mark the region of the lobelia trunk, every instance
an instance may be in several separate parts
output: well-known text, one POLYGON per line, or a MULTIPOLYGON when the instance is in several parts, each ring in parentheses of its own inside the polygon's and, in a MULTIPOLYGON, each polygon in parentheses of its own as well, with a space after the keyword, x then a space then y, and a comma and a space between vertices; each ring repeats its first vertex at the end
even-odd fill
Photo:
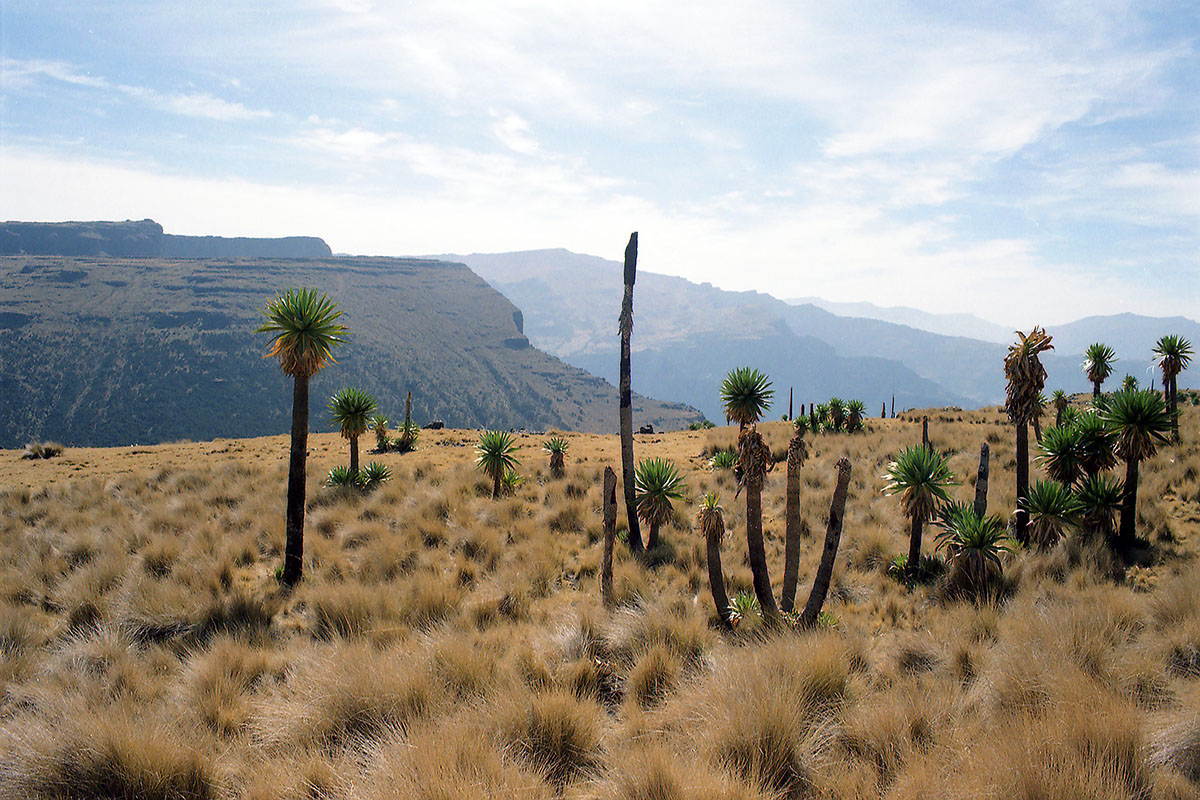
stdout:
POLYGON ((656 521, 649 524, 649 530, 648 537, 646 541, 646 550, 649 551, 655 549, 659 543, 659 531, 660 525, 656 521))
POLYGON ((358 436, 356 435, 350 437, 350 467, 351 473, 357 475, 359 471, 359 455, 358 436))
POLYGON ((792 387, 789 387, 788 417, 789 421, 793 418, 792 414, 793 410, 793 391, 792 387))
POLYGON ((616 488, 617 481, 615 472, 609 467, 605 467, 603 482, 603 545, 601 569, 601 597, 603 606, 610 609, 615 606, 615 598, 613 590, 613 554, 617 511, 616 488))
POLYGON ((975 491, 974 510, 977 516, 981 518, 986 514, 989 471, 990 448, 987 442, 981 443, 980 456, 975 491))
POLYGON ((306 496, 306 469, 309 404, 308 376, 295 376, 294 382, 291 441, 286 512, 286 539, 282 581, 285 585, 292 586, 300 579, 302 573, 304 516, 306 496))
POLYGON ((914 577, 919 569, 923 527, 923 521, 918 517, 914 517, 911 522, 910 537, 910 548, 906 567, 906 571, 910 577, 914 577))
POLYGON ((622 476, 628 525, 628 540, 632 551, 641 553, 644 549, 636 507, 631 395, 631 365, 630 342, 632 327, 632 306, 633 290, 636 274, 637 245, 638 237, 637 232, 632 232, 625 252, 624 273, 624 294, 620 319, 621 346, 620 353, 620 402, 619 413, 622 459, 622 476))
POLYGON ((773 627, 781 622, 780 616, 772 591, 765 552, 762 523, 761 491, 769 452, 756 428, 750 428, 739 437, 741 447, 739 448, 745 476, 747 542, 754 589, 765 622, 773 627))
POLYGON ((1169 395, 1168 399, 1169 407, 1169 411, 1172 427, 1172 439, 1175 443, 1179 443, 1180 439, 1178 423, 1177 390, 1177 376, 1172 375, 1170 379, 1169 386, 1169 395))
POLYGON ((804 442, 801 434, 797 432, 789 446, 787 464, 785 495, 785 563, 780 605, 781 610, 786 613, 793 611, 798 581, 798 567, 800 544, 799 491, 798 485, 804 442))
POLYGON ((1040 444, 1042 439, 1042 434, 1040 422, 1040 414, 1035 414, 1032 421, 1034 429, 1036 442, 1040 444))
POLYGON ((928 421, 929 423, 928 416, 922 416, 922 443, 923 447, 928 448, 929 446, 928 421))
POLYGON ((1101 381, 1093 381, 1093 397, 1094 401, 1099 399, 1101 392, 1101 381))
MULTIPOLYGON (((1024 509, 1028 494, 1029 472, 1028 447, 1028 425, 1024 422, 1016 423, 1016 496, 1018 509, 1024 509)), ((1017 539, 1023 544, 1028 544, 1027 526, 1028 522, 1026 514, 1015 514, 1016 525, 1015 534, 1017 539)))
POLYGON ((719 516, 715 523, 707 526, 705 530, 707 564, 710 589, 719 618, 726 629, 732 629, 729 618, 729 603, 724 581, 721 559, 721 542, 724 535, 724 525, 719 516))
POLYGON ((834 563, 839 546, 849 481, 851 474, 851 465, 848 459, 844 457, 837 462, 837 479, 831 504, 823 553, 810 594, 800 618, 800 626, 811 627, 816 623, 829 589, 834 563))
POLYGON ((1126 470, 1125 489, 1122 501, 1118 537, 1118 545, 1125 549, 1132 548, 1136 535, 1136 511, 1139 475, 1139 462, 1135 460, 1128 460, 1126 470))
POLYGON ((500 496, 501 486, 501 477, 497 475, 494 479, 493 489, 491 499, 495 500, 500 496))

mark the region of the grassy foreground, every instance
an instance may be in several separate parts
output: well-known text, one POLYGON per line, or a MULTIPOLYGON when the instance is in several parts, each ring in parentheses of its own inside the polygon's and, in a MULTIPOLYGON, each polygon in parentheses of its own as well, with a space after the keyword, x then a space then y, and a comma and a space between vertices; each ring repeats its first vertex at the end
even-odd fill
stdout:
MULTIPOLYGON (((945 600, 935 586, 906 588, 885 574, 891 558, 907 551, 907 524, 895 499, 881 495, 885 465, 903 447, 921 440, 914 420, 869 420, 864 433, 811 436, 799 487, 805 536, 799 597, 803 602, 822 547, 836 460, 848 455, 854 469, 828 610, 836 624, 807 634, 719 633, 707 586, 703 539, 692 530, 694 503, 707 488, 720 490, 729 528, 723 558, 731 595, 750 587, 743 506, 730 472, 709 470, 706 455, 735 441, 732 428, 637 437, 637 455, 671 457, 686 475, 689 499, 663 527, 663 563, 647 569, 619 546, 615 563, 618 610, 605 613, 598 598, 603 466, 620 466, 618 437, 569 434, 565 478, 552 479, 539 436, 518 436, 523 484, 512 497, 491 501, 491 481, 473 468, 474 431, 423 431, 416 453, 369 456, 392 467, 394 480, 365 497, 318 487, 329 469, 346 461, 346 445, 335 433, 312 436, 304 580, 289 594, 273 578, 283 545, 287 437, 72 451, 52 460, 20 462, 17 451, 0 452, 0 796, 151 798, 803 798, 1200 798, 1200 407, 1184 406, 1182 440, 1143 465, 1138 533, 1151 542, 1151 556, 1115 583, 1112 563, 1068 540, 1048 553, 1017 552, 1004 559, 1009 594, 990 606, 945 600)), ((962 482, 952 494, 970 499, 980 443, 992 446, 991 511, 1014 504, 1012 430, 995 410, 930 412, 930 438, 962 482)), ((783 464, 768 475, 763 495, 767 549, 777 593, 782 574, 783 464)), ((778 458, 791 431, 784 422, 760 426, 778 458)))

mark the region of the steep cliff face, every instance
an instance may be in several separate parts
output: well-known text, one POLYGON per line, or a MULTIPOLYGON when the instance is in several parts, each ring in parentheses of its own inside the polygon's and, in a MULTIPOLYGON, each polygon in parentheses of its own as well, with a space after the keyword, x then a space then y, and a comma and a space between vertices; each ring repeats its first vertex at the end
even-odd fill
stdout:
MULTIPOLYGON (((225 260, 221 259, 18 257, 0 259, 0 447, 16 447, 31 439, 57 439, 69 444, 110 445, 285 433, 290 423, 290 384, 273 361, 262 358, 269 337, 253 332, 262 323, 258 309, 288 286, 317 286, 338 302, 353 338, 312 384, 310 416, 314 430, 328 430, 326 401, 337 389, 354 384, 377 395, 381 411, 395 418, 403 413, 403 397, 412 390, 414 415, 420 423, 439 418, 449 426, 616 431, 617 391, 611 384, 532 347, 519 329, 517 308, 463 265, 429 260, 364 258, 225 260)), ((700 416, 692 407, 640 398, 634 403, 637 422, 667 429, 680 428, 700 416)))
POLYGON ((161 256, 168 258, 328 258, 333 254, 330 248, 321 238, 296 236, 270 239, 256 238, 208 236, 181 236, 168 234, 163 236, 161 256))
POLYGON ((161 255, 163 228, 155 221, 147 219, 139 221, 109 222, 73 222, 53 223, 31 222, 0 222, 0 254, 83 256, 148 257, 161 255))
POLYGON ((33 222, 0 222, 0 255, 39 255, 192 258, 326 258, 332 255, 331 249, 322 239, 315 237, 254 238, 207 236, 182 236, 165 234, 161 225, 152 220, 109 222, 102 221, 49 223, 33 222))

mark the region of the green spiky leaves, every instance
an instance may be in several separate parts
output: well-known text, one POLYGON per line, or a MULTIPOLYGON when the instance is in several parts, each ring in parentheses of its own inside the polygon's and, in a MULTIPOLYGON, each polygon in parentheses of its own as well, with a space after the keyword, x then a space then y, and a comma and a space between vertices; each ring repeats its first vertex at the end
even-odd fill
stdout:
POLYGON ((362 390, 354 387, 348 387, 341 390, 330 398, 328 405, 331 417, 331 424, 337 427, 343 437, 348 439, 362 435, 372 423, 372 416, 376 409, 375 397, 362 390))
POLYGON ((1161 337, 1156 344, 1153 350, 1155 361, 1164 375, 1164 382, 1175 376, 1188 367, 1194 354, 1191 342, 1183 336, 1169 334, 1161 337))
POLYGON ((932 518, 939 503, 949 502, 948 487, 958 485, 943 456, 931 447, 917 445, 904 449, 895 460, 889 463, 884 477, 888 482, 884 488, 884 494, 899 495, 902 508, 907 517, 925 522, 932 518))
POLYGON ((513 454, 516 444, 514 434, 500 430, 485 430, 480 433, 479 441, 476 446, 476 467, 484 472, 495 481, 503 481, 505 474, 517 466, 520 462, 513 454))
POLYGON ((720 393, 727 420, 743 426, 757 423, 771 406, 771 402, 774 394, 769 378, 759 370, 749 367, 741 367, 735 369, 728 374, 720 386, 720 393))
POLYGON ((1028 496, 1022 501, 1022 506, 1029 514, 1030 525, 1029 530, 1030 540, 1044 549, 1051 547, 1061 538, 1067 529, 1076 525, 1082 510, 1077 497, 1067 486, 1056 480, 1036 482, 1029 490, 1028 496))
POLYGON ((1110 396, 1101 415, 1103 422, 1114 437, 1113 450, 1117 457, 1127 461, 1140 461, 1155 455, 1159 444, 1166 443, 1171 427, 1171 420, 1164 401, 1160 394, 1151 390, 1123 390, 1110 396))
POLYGON ((738 463, 738 458, 736 452, 729 450, 717 450, 709 460, 709 465, 713 470, 724 469, 733 469, 737 467, 738 463))
POLYGON ((667 520, 673 509, 673 502, 683 500, 686 489, 683 478, 675 464, 671 460, 660 458, 648 458, 642 460, 635 469, 635 492, 638 516, 649 525, 656 526, 667 520))
POLYGON ((265 358, 278 357, 281 370, 290 377, 312 377, 329 361, 333 361, 331 350, 345 343, 348 337, 347 328, 336 321, 342 313, 328 296, 314 288, 290 288, 280 294, 260 310, 266 318, 266 322, 255 331, 275 334, 265 358))
POLYGON ((1097 342, 1090 345, 1085 352, 1085 358, 1081 365, 1087 376, 1088 380, 1097 387, 1110 377, 1113 371, 1113 366, 1118 360, 1114 351, 1110 346, 1097 342))

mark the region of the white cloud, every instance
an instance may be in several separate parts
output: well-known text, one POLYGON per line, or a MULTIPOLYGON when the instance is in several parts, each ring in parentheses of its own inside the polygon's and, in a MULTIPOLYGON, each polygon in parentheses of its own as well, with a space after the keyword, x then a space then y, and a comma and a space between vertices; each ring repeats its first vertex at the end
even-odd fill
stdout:
POLYGON ((274 117, 271 111, 250 109, 238 102, 232 102, 205 92, 193 93, 162 93, 148 87, 114 83, 105 78, 81 72, 67 62, 40 60, 21 60, 6 58, 0 63, 0 69, 6 86, 29 85, 37 79, 46 78, 76 86, 116 93, 139 100, 161 110, 180 115, 222 121, 264 119, 274 117))
POLYGON ((183 115, 211 119, 219 121, 265 119, 274 116, 270 111, 249 109, 241 103, 228 101, 206 93, 188 94, 154 95, 154 103, 161 109, 183 115))
POLYGON ((529 124, 517 114, 511 112, 502 115, 494 111, 492 115, 499 118, 492 126, 492 133, 504 146, 518 153, 529 155, 537 151, 539 147, 537 140, 531 135, 529 124))
MULTIPOLYGON (((479 182, 474 193, 452 190, 374 195, 333 187, 276 185, 156 174, 138 168, 9 149, 0 155, 0 174, 9 190, 0 200, 0 218, 74 219, 155 218, 174 233, 270 236, 305 234, 323 236, 336 251, 397 255, 455 251, 491 252, 557 246, 618 259, 629 230, 641 230, 641 265, 648 271, 678 274, 732 289, 759 289, 780 296, 817 295, 836 300, 871 298, 932 309, 983 309, 1016 325, 1056 323, 1088 314, 1129 310, 1155 314, 1193 313, 1197 296, 1095 275, 1074 265, 1048 263, 1029 240, 1000 238, 975 242, 959 242, 942 221, 901 224, 857 204, 780 207, 742 203, 738 215, 725 213, 737 200, 692 208, 689 214, 671 213, 636 197, 612 193, 589 195, 544 191, 542 180, 510 180, 500 176, 479 182)), ((441 162, 448 155, 432 146, 407 143, 400 151, 441 162)), ((454 168, 470 172, 480 165, 461 163, 454 168)))

